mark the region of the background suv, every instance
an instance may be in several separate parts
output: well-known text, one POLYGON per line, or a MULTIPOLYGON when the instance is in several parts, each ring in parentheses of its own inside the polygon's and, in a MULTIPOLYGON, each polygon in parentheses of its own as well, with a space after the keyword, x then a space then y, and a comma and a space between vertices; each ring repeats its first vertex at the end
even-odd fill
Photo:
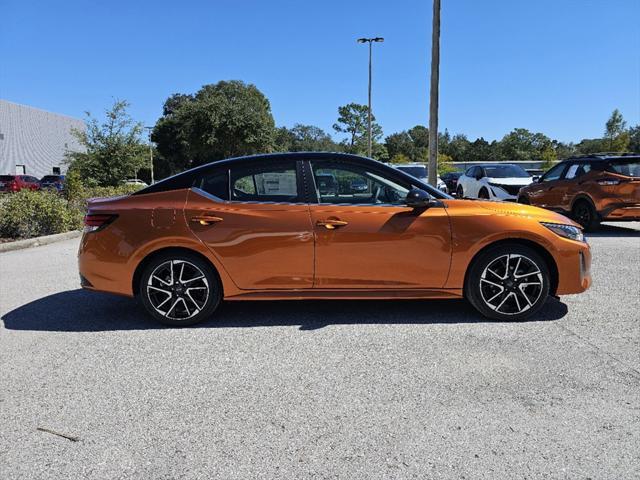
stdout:
POLYGON ((596 155, 571 158, 561 162, 549 170, 536 182, 522 189, 518 199, 520 203, 535 205, 567 214, 577 221, 587 230, 597 228, 600 221, 640 221, 640 155, 596 155))
POLYGON ((475 198, 491 200, 516 201, 518 197, 518 192, 522 187, 530 184, 534 180, 528 172, 518 165, 503 163, 495 164, 480 165, 471 167, 462 175, 458 178, 456 194, 460 198, 475 198))

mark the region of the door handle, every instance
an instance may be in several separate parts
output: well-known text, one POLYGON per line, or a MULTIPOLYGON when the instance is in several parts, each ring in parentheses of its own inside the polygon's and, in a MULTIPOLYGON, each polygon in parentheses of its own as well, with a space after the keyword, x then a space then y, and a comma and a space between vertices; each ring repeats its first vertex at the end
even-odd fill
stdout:
POLYGON ((331 219, 327 220, 318 220, 316 223, 317 226, 324 226, 326 229, 331 230, 336 229, 336 228, 348 225, 348 222, 336 219, 331 219))
POLYGON ((209 225, 223 221, 223 218, 214 216, 204 215, 200 215, 202 216, 194 216, 190 218, 191 222, 198 223, 201 225, 209 225))

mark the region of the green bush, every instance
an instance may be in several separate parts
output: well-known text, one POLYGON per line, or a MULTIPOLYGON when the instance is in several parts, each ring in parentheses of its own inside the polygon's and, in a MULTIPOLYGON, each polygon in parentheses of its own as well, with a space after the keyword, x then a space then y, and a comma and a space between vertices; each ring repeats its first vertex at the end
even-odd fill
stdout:
POLYGON ((9 238, 28 238, 59 233, 81 228, 82 222, 82 213, 77 209, 70 207, 67 201, 56 193, 45 191, 33 191, 23 190, 14 194, 8 195, 0 205, 0 237, 9 238))
POLYGON ((90 198, 128 195, 140 189, 139 185, 122 185, 115 187, 85 187, 71 175, 70 185, 66 182, 63 196, 51 191, 33 191, 23 190, 17 193, 0 196, 0 237, 16 239, 33 237, 66 232, 72 230, 82 228, 82 221, 87 209, 87 203, 90 198))

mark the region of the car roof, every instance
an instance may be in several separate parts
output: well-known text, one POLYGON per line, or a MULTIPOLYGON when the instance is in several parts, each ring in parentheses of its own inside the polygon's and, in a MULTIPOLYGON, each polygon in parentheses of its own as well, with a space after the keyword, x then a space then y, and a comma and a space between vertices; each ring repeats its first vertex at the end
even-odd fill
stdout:
POLYGON ((255 161, 259 162, 273 160, 271 161, 286 160, 310 160, 319 159, 330 160, 335 162, 348 161, 383 164, 376 160, 369 158, 351 154, 336 152, 278 152, 274 153, 260 154, 235 157, 211 162, 197 166, 185 171, 164 179, 139 191, 134 193, 134 195, 139 194, 151 193, 155 191, 160 191, 165 186, 199 174, 199 173, 212 167, 220 167, 238 162, 248 162, 255 161))
POLYGON ((498 163, 486 163, 474 165, 473 165, 468 168, 475 167, 483 167, 481 168, 490 167, 496 167, 505 166, 505 165, 517 167, 518 165, 511 163, 505 162, 502 162, 498 163))
POLYGON ((632 158, 640 158, 640 154, 632 153, 626 153, 607 152, 603 153, 597 153, 573 156, 563 160, 559 163, 574 161, 584 161, 584 160, 600 162, 615 160, 622 160, 632 158))

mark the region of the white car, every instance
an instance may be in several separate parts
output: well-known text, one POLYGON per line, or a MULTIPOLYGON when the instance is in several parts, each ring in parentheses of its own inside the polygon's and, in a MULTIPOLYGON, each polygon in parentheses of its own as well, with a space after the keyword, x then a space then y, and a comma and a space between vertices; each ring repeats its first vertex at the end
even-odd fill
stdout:
MULTIPOLYGON (((424 182, 428 182, 428 170, 425 164, 419 163, 412 163, 408 164, 394 165, 394 167, 424 182)), ((437 175, 437 188, 445 193, 449 193, 445 182, 437 175)))
POLYGON ((459 177, 458 181, 456 194, 458 198, 465 198, 508 201, 517 201, 518 193, 521 188, 532 183, 533 178, 528 172, 518 165, 503 163, 499 164, 489 164, 469 167, 464 174, 459 177))
POLYGON ((148 185, 147 183, 142 180, 134 178, 135 179, 127 179, 123 181, 123 184, 128 185, 138 185, 142 187, 147 187, 148 185))

